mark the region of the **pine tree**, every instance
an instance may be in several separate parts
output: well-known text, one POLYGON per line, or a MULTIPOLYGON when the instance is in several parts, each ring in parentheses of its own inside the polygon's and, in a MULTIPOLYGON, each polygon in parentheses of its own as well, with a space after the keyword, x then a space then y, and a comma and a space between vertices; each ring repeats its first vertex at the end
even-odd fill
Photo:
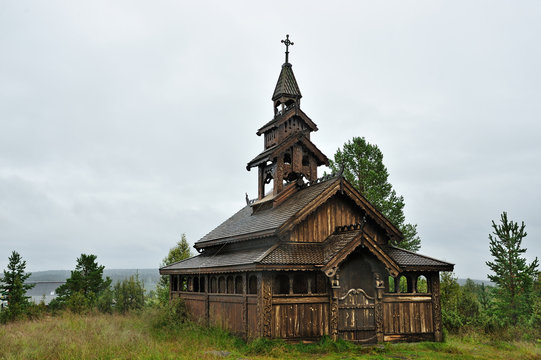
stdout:
POLYGON ((110 278, 103 279, 103 274, 104 266, 100 266, 96 261, 97 255, 90 255, 82 254, 77 260, 77 264, 74 271, 71 272, 71 276, 67 279, 66 283, 60 286, 57 290, 58 297, 54 301, 53 306, 66 304, 70 305, 69 300, 73 303, 77 303, 77 307, 80 307, 79 303, 83 300, 86 305, 91 307, 95 305, 96 301, 103 291, 110 288, 111 280, 110 278))
POLYGON ((396 192, 388 181, 389 174, 387 169, 383 163, 383 155, 380 149, 376 145, 372 145, 363 138, 355 137, 352 140, 345 143, 342 149, 338 149, 334 156, 334 160, 330 160, 330 167, 334 172, 338 172, 343 165, 343 175, 354 187, 390 221, 402 232, 404 236, 403 240, 398 243, 393 244, 405 249, 413 251, 419 250, 421 241, 417 233, 417 225, 411 224, 405 222, 404 208, 405 205, 403 196, 398 196, 396 192))
POLYGON ((520 255, 525 253, 527 249, 521 247, 522 239, 527 236, 524 221, 520 225, 516 222, 508 220, 507 213, 503 212, 500 220, 501 224, 499 225, 492 221, 493 234, 489 234, 490 243, 489 248, 491 254, 495 260, 486 262, 487 266, 492 270, 493 274, 489 274, 488 278, 497 285, 495 293, 496 306, 501 316, 505 318, 509 323, 516 325, 519 321, 521 315, 528 315, 531 311, 531 305, 530 298, 533 294, 533 286, 534 280, 538 273, 537 268, 539 266, 537 257, 528 265, 526 259, 520 255))
MULTIPOLYGON (((168 254, 162 261, 160 267, 166 266, 174 263, 188 258, 192 256, 190 247, 185 234, 183 233, 180 240, 177 242, 176 246, 170 249, 168 254)), ((162 275, 159 282, 158 282, 156 291, 159 302, 163 304, 167 303, 169 299, 169 287, 170 287, 168 275, 162 275)))
POLYGON ((33 288, 35 284, 28 284, 24 282, 31 276, 31 273, 25 273, 26 265, 26 261, 23 260, 19 253, 14 250, 8 260, 7 270, 4 270, 3 275, 0 279, 0 292, 4 294, 7 299, 8 304, 7 315, 7 319, 14 319, 24 313, 25 309, 29 304, 29 298, 26 294, 27 290, 33 288))

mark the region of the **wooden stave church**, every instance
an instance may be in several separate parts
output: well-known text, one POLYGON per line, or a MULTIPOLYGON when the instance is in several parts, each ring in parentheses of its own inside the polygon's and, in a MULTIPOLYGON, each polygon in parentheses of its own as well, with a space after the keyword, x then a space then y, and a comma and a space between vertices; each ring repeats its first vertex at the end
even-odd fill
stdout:
POLYGON ((328 165, 328 158, 310 141, 310 133, 318 130, 316 125, 300 108, 301 93, 288 60, 288 46, 293 44, 287 39, 283 41, 286 45, 286 60, 282 67, 273 96, 274 118, 256 132, 264 137, 264 151, 247 164, 247 169, 258 167, 258 197, 253 200, 245 199, 247 205, 194 244, 200 255, 160 268, 160 274, 170 276, 170 298, 183 298, 193 319, 226 329, 247 339, 262 337, 292 340, 313 340, 326 336, 362 343, 378 343, 386 341, 442 341, 439 271, 453 271, 453 264, 394 247, 391 243, 402 238, 402 233, 339 174, 317 178, 317 166, 328 165), (401 292, 399 284, 402 277, 406 279, 405 291, 401 292), (265 193, 265 185, 272 182, 272 191, 265 193), (422 290, 419 278, 427 282, 422 290))

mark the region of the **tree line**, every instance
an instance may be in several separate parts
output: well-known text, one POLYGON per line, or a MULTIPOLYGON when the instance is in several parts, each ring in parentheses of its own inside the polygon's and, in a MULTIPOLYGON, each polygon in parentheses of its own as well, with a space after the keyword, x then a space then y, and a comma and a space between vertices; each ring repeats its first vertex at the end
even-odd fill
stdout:
MULTIPOLYGON (((124 313, 129 311, 142 309, 144 307, 167 306, 169 298, 169 288, 168 277, 162 277, 155 291, 147 292, 138 274, 133 275, 123 280, 113 284, 110 278, 103 275, 105 267, 98 264, 96 255, 90 254, 82 254, 77 258, 75 268, 65 283, 56 289, 57 296, 46 306, 43 301, 39 304, 33 304, 25 293, 35 285, 26 283, 31 274, 26 272, 26 262, 17 251, 13 251, 9 257, 7 267, 0 278, 0 323, 26 318, 35 318, 46 312, 54 313, 59 311, 68 310, 74 313, 83 313, 91 311, 97 311, 105 313, 111 313, 115 312, 124 313)), ((168 256, 163 260, 162 265, 184 259, 192 255, 185 235, 183 234, 180 241, 169 252, 168 256)))

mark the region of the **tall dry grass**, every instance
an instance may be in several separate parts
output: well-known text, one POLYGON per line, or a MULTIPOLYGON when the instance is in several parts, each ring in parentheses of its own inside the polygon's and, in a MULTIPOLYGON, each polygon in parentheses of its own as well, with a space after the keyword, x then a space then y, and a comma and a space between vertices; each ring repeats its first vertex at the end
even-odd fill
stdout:
POLYGON ((166 321, 156 308, 125 314, 94 314, 78 315, 70 313, 0 325, 0 359, 183 359, 215 359, 219 358, 238 359, 348 359, 497 359, 541 359, 541 343, 496 342, 481 335, 471 334, 467 337, 451 336, 446 343, 388 344, 377 347, 361 347, 342 341, 334 342, 327 338, 316 344, 292 344, 277 340, 257 340, 247 344, 219 329, 203 327, 187 322, 177 324, 166 321))
POLYGON ((67 312, 59 316, 47 316, 37 320, 15 322, 0 326, 0 358, 5 359, 116 359, 179 359, 216 358, 206 352, 213 349, 213 345, 201 340, 196 341, 190 336, 179 336, 179 331, 174 329, 170 332, 165 329, 156 328, 149 318, 150 314, 143 312, 120 315, 94 314, 78 315, 67 312))

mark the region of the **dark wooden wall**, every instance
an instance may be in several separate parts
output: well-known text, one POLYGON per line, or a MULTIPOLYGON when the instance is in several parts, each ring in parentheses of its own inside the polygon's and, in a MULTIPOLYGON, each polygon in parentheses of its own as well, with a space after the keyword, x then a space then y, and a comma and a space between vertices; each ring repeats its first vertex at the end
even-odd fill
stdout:
POLYGON ((383 298, 384 326, 384 341, 411 340, 434 340, 434 335, 432 298, 430 294, 385 294, 383 298))
MULTIPOLYGON (((359 223, 362 221, 363 214, 350 199, 337 194, 319 207, 314 213, 310 215, 302 222, 293 229, 289 237, 289 241, 296 242, 323 242, 330 235, 334 232, 337 226, 349 225, 359 223)), ((385 237, 384 233, 370 222, 365 225, 365 231, 378 242, 384 241, 385 237)))
MULTIPOLYGON (((193 320, 219 327, 248 339, 263 337, 294 339, 316 339, 326 335, 359 342, 441 340, 441 318, 439 298, 439 276, 438 272, 426 273, 430 285, 428 293, 387 293, 382 285, 375 285, 374 272, 380 270, 381 264, 377 263, 363 248, 353 253, 342 266, 339 287, 327 283, 326 293, 312 294, 277 294, 273 292, 273 284, 276 288, 276 276, 280 276, 280 272, 265 272, 257 274, 257 294, 246 294, 246 280, 249 274, 243 274, 243 293, 231 294, 182 291, 171 291, 171 297, 182 297, 193 320)), ((418 274, 405 274, 410 277, 418 274)), ((310 272, 301 272, 307 276, 310 272)))
POLYGON ((272 302, 271 337, 276 338, 301 339, 318 338, 329 334, 329 300, 328 296, 300 296, 296 297, 284 296, 274 296, 272 302))

